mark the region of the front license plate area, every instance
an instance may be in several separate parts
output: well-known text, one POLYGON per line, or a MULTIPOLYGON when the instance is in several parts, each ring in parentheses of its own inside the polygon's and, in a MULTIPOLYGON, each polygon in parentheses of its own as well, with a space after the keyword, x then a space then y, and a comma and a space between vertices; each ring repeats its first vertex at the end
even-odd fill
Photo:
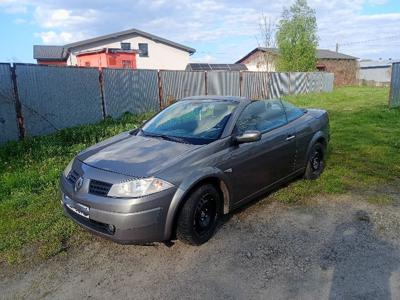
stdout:
POLYGON ((64 195, 64 203, 66 207, 75 213, 85 218, 89 219, 89 215, 90 209, 89 207, 80 203, 74 201, 70 198, 68 196, 64 195))
MULTIPOLYGON (((83 212, 72 206, 68 204, 66 204, 67 207, 74 212, 79 215, 85 218, 89 219, 89 214, 90 213, 83 212)), ((87 206, 87 211, 89 212, 89 208, 87 206)))

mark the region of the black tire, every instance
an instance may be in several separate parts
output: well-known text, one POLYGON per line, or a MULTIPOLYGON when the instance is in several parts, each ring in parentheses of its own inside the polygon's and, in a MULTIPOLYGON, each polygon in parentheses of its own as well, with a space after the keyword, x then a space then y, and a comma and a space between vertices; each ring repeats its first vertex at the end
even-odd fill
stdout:
POLYGON ((322 173, 324 169, 325 165, 325 149, 324 145, 318 142, 312 146, 307 162, 306 170, 304 176, 304 178, 310 180, 314 180, 318 178, 322 173))
POLYGON ((208 241, 213 235, 219 219, 221 203, 220 195, 215 187, 210 184, 206 184, 199 187, 191 193, 182 208, 178 217, 177 228, 177 238, 184 243, 192 245, 200 245, 208 241))

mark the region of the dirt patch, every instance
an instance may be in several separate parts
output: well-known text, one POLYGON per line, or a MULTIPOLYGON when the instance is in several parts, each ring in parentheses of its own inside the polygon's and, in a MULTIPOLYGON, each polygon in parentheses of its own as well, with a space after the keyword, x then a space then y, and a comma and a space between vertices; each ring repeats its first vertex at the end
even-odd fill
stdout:
POLYGON ((266 198, 230 216, 222 225, 213 239, 201 247, 191 247, 178 242, 170 248, 162 244, 151 246, 123 246, 95 237, 90 237, 79 246, 68 249, 65 253, 27 271, 15 272, 5 269, 0 284, 3 298, 46 298, 51 299, 96 298, 135 298, 139 299, 178 298, 221 298, 318 299, 325 298, 394 299, 400 297, 400 200, 397 194, 391 190, 392 204, 378 205, 365 201, 364 195, 355 193, 339 196, 322 196, 311 200, 308 205, 287 206, 266 198))

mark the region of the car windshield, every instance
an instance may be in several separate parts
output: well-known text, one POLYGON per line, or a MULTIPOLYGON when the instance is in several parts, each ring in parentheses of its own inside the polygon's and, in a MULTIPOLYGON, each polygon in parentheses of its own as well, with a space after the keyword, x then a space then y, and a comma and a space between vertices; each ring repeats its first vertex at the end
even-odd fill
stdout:
POLYGON ((153 136, 167 139, 179 142, 194 144, 206 144, 216 140, 220 137, 232 113, 237 106, 237 102, 228 100, 184 100, 176 103, 163 110, 143 126, 140 134, 149 136, 153 136))

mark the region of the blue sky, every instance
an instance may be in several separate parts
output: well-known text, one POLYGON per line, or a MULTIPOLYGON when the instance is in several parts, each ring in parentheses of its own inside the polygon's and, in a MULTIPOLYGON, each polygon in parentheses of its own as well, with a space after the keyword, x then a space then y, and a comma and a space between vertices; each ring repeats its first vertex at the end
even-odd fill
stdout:
MULTIPOLYGON (((32 56, 32 44, 62 44, 130 28, 137 28, 192 47, 198 51, 192 57, 192 61, 231 63, 237 60, 258 45, 259 36, 259 25, 261 14, 277 22, 284 6, 291 2, 281 0, 218 1, 214 0, 137 0, 133 1, 123 0, 106 1, 96 0, 0 0, 0 33, 3 41, 0 46, 0 62, 34 62, 32 56)), ((319 30, 320 48, 334 49, 337 42, 341 52, 361 58, 384 59, 391 58, 400 59, 400 0, 309 0, 309 5, 316 9, 319 30)))

